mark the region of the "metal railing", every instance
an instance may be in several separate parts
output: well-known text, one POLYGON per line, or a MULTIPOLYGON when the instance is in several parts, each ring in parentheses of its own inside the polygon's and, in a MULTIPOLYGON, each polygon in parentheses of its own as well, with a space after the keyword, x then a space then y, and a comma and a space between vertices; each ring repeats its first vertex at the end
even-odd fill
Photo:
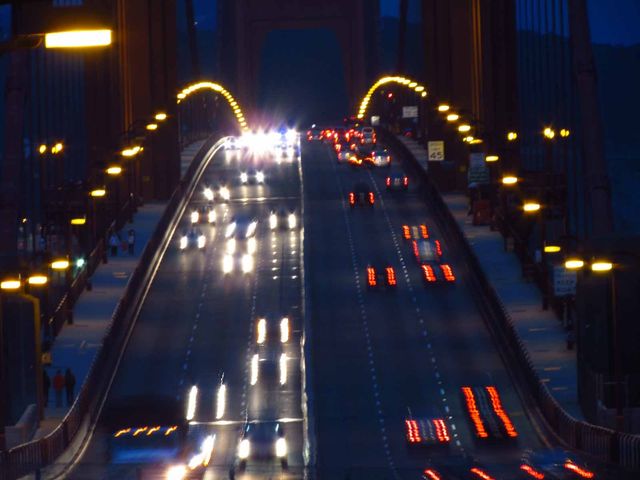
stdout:
POLYGON ((477 291, 481 310, 493 335, 497 339, 501 349, 519 374, 515 376, 549 427, 560 440, 570 447, 588 454, 604 462, 609 462, 631 470, 640 469, 640 435, 621 434, 611 429, 595 425, 576 419, 565 411, 541 380, 518 333, 510 316, 493 287, 486 277, 478 259, 457 222, 448 208, 438 190, 407 148, 390 133, 381 131, 379 136, 411 162, 410 167, 413 172, 422 177, 425 187, 425 195, 438 224, 446 239, 463 258, 465 264, 470 287, 477 291))
MULTIPOLYGON (((168 234, 172 231, 172 226, 176 225, 189 197, 201 175, 205 165, 208 152, 220 136, 213 135, 201 148, 173 193, 126 286, 122 297, 114 310, 111 321, 100 348, 91 365, 86 379, 73 405, 58 427, 48 435, 40 439, 0 452, 0 480, 13 480, 32 473, 52 464, 70 445, 84 424, 95 424, 100 411, 101 402, 108 389, 109 381, 114 374, 120 354, 126 346, 126 342, 137 318, 137 313, 145 296, 146 289, 161 258, 162 247, 169 242, 168 234)), ((101 260, 101 243, 92 252, 93 270, 101 260)), ((80 286, 83 280, 76 279, 80 286)), ((71 297, 63 302, 72 302, 71 297)), ((78 286, 77 296, 82 289, 78 286)))

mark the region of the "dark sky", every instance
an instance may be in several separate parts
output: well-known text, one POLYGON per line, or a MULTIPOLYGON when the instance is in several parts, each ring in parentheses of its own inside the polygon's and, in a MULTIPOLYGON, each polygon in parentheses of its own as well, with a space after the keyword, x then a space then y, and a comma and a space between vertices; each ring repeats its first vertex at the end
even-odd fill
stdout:
MULTIPOLYGON (((590 12, 590 18, 592 33, 592 40, 596 43, 616 44, 627 45, 640 44, 640 0, 587 0, 590 12)), ((399 0, 380 0, 381 16, 398 16, 398 8, 399 0)), ((410 9, 409 18, 417 20, 419 9, 419 0, 409 0, 410 9)))

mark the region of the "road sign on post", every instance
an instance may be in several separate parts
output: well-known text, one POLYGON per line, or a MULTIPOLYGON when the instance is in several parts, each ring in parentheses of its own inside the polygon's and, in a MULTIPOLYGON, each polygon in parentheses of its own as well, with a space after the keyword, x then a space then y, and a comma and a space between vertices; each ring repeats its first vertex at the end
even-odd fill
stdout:
POLYGON ((477 185, 490 183, 490 172, 485 161, 485 153, 471 153, 470 157, 468 173, 468 185, 474 184, 477 185))
POLYGON ((444 141, 428 141, 428 161, 445 161, 445 148, 444 141))
POLYGON ((576 271, 568 270, 562 265, 555 265, 553 271, 554 295, 559 297, 571 295, 575 295, 576 291, 577 277, 576 271))
POLYGON ((371 125, 374 126, 378 126, 380 123, 380 116, 376 115, 372 116, 371 117, 371 125))
POLYGON ((402 117, 405 118, 418 118, 418 106, 403 106, 402 109, 402 117))

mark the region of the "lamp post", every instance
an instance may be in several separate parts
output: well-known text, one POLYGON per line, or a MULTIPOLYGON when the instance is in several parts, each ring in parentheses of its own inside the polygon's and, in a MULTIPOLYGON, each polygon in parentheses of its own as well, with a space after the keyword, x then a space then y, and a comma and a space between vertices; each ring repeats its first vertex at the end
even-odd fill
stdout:
POLYGON ((532 201, 526 201, 523 205, 523 210, 525 214, 538 215, 538 219, 540 230, 540 242, 539 244, 540 260, 542 272, 542 285, 543 297, 542 302, 543 310, 548 310, 549 298, 548 273, 545 248, 546 242, 546 224, 544 214, 545 207, 536 201, 530 200, 532 201))

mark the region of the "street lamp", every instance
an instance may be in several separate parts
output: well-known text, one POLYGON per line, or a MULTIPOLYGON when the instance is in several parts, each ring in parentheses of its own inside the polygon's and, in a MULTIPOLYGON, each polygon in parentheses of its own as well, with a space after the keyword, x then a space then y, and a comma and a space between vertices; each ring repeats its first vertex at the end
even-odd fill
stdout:
POLYGON ((126 148, 121 151, 121 155, 124 157, 133 157, 143 150, 141 146, 136 145, 131 147, 126 148))
POLYGON ((584 263, 585 263, 582 259, 578 258, 568 258, 567 260, 566 258, 564 265, 567 270, 580 270, 584 267, 584 263))
POLYGON ((86 223, 86 217, 75 217, 70 219, 70 224, 73 225, 79 226, 87 224, 86 223))
POLYGON ((538 203, 534 201, 528 201, 523 204, 523 210, 527 213, 533 213, 537 212, 541 209, 541 205, 538 203))
POLYGON ((543 131, 543 134, 545 138, 551 140, 555 137, 556 133, 555 130, 550 127, 546 127, 543 131))
POLYGON ((446 120, 449 122, 453 122, 457 121, 460 117, 458 114, 454 113, 451 113, 447 115, 446 120))
POLYGON ((613 268, 613 263, 612 263, 608 261, 600 260, 596 260, 598 261, 593 261, 590 266, 590 267, 593 272, 602 273, 611 271, 613 268))
POLYGON ((150 123, 146 125, 146 130, 150 131, 154 131, 158 129, 158 124, 154 123, 150 123))
POLYGON ((45 48, 49 49, 58 48, 82 48, 108 46, 112 44, 112 31, 108 29, 100 29, 96 30, 84 30, 64 31, 48 33, 44 34, 45 48))
POLYGON ((40 274, 33 274, 27 278, 27 281, 28 285, 33 286, 42 286, 47 284, 48 282, 48 278, 46 275, 40 274))
POLYGON ((59 271, 64 271, 68 269, 70 265, 70 263, 68 259, 57 259, 53 261, 50 265, 52 270, 59 271))
POLYGON ((117 176, 121 174, 122 173, 122 169, 123 168, 118 165, 114 165, 110 166, 105 170, 108 175, 113 176, 117 176))
POLYGON ((450 109, 451 108, 450 105, 443 103, 438 106, 438 111, 441 112, 448 112, 450 109))
POLYGON ((470 131, 471 129, 471 125, 462 123, 464 124, 459 125, 458 127, 458 131, 462 133, 465 133, 470 131))
POLYGON ((95 198, 104 197, 106 194, 106 190, 103 188, 98 188, 91 191, 90 192, 90 196, 95 198))
POLYGON ((544 252, 549 254, 552 253, 557 253, 561 252, 562 249, 560 245, 545 245, 544 248, 544 252))
POLYGON ((510 142, 517 140, 518 136, 517 132, 513 131, 511 131, 507 133, 507 140, 510 142))
POLYGON ((38 149, 39 154, 42 155, 46 154, 48 148, 46 144, 41 144, 38 149))
POLYGON ((9 277, 4 280, 0 281, 0 290, 5 291, 14 291, 18 290, 22 287, 22 283, 20 277, 9 277))
POLYGON ((507 186, 511 186, 517 184, 519 180, 518 177, 511 175, 504 175, 501 180, 503 185, 507 186))
POLYGON ((165 121, 167 118, 167 114, 163 112, 159 112, 154 116, 155 120, 160 121, 165 121))
POLYGON ((489 163, 497 162, 499 160, 499 156, 497 155, 489 155, 485 157, 485 161, 489 163))

